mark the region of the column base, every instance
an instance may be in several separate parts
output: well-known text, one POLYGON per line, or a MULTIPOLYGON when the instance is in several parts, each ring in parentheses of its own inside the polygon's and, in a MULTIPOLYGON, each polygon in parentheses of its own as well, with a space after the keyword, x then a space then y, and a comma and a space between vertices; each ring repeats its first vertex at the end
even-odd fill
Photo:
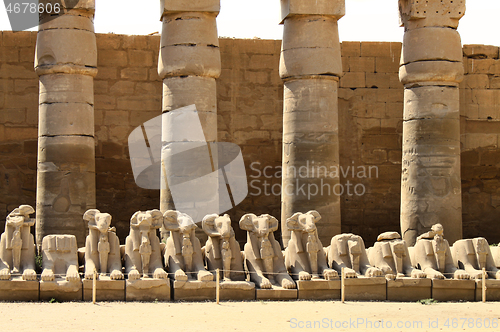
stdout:
POLYGON ((287 289, 277 286, 273 285, 271 289, 256 289, 256 300, 296 300, 298 297, 298 293, 297 289, 287 289))
MULTIPOLYGON (((101 275, 97 281, 96 288, 96 301, 125 301, 125 280, 111 280, 110 276, 103 277, 101 275)), ((83 301, 92 301, 93 285, 93 279, 83 279, 83 301)))
POLYGON ((178 301, 198 301, 215 300, 216 294, 216 281, 202 281, 194 280, 182 281, 174 280, 172 286, 173 300, 178 301))
POLYGON ((83 296, 82 287, 82 281, 68 281, 64 278, 55 278, 55 281, 40 281, 40 301, 49 301, 53 299, 57 301, 65 302, 68 301, 82 301, 83 296))
MULTIPOLYGON (((486 279, 486 301, 500 301, 500 280, 494 279, 486 279)), ((476 301, 482 301, 482 280, 480 279, 475 281, 476 285, 476 289, 475 296, 476 301)))
POLYGON ((475 294, 476 284, 474 280, 443 279, 432 279, 432 298, 435 300, 444 302, 447 301, 475 301, 475 294))
POLYGON ((356 278, 345 278, 345 300, 358 301, 381 301, 386 300, 387 296, 386 283, 386 279, 383 277, 375 277, 371 278, 365 277, 360 277, 356 278))
POLYGON ((22 279, 22 276, 12 277, 10 280, 0 280, 0 301, 21 301, 25 302, 38 301, 39 299, 39 283, 37 280, 33 281, 26 281, 22 279))
POLYGON ((315 280, 310 280, 306 281, 302 280, 298 280, 296 281, 298 293, 298 299, 313 300, 321 300, 340 299, 341 295, 341 280, 327 280, 317 279, 315 280))
POLYGON ((253 282, 243 281, 224 281, 220 283, 220 295, 219 293, 220 300, 238 301, 255 300, 256 296, 255 288, 255 284, 253 282))
POLYGON ((166 279, 140 278, 140 279, 132 281, 128 280, 125 281, 125 300, 128 301, 170 301, 170 281, 166 279))
POLYGON ((410 302, 431 298, 432 280, 425 278, 413 278, 405 277, 403 278, 398 278, 394 280, 387 280, 387 300, 391 301, 410 302))

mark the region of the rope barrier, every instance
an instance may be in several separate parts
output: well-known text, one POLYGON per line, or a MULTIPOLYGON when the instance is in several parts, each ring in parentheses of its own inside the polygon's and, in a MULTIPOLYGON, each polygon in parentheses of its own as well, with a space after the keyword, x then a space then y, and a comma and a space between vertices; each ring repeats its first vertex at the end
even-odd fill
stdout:
MULTIPOLYGON (((217 269, 213 270, 205 270, 215 275, 217 270, 222 273, 226 271, 238 273, 251 274, 255 274, 260 273, 255 271, 241 270, 233 270, 217 269)), ((279 275, 285 272, 266 272, 262 271, 262 274, 267 275, 279 275)), ((57 278, 66 277, 66 274, 52 274, 57 278)), ((499 273, 500 269, 496 271, 485 270, 483 269, 485 273, 499 273)), ((300 273, 292 273, 287 271, 286 273, 291 276, 300 276, 300 273)), ((16 273, 11 275, 11 277, 20 277, 24 274, 16 273)), ((455 272, 444 272, 443 275, 449 275, 451 276, 455 274, 455 272)), ((175 276, 175 272, 171 272, 165 271, 169 276, 175 276)), ((84 272, 78 272, 79 276, 83 277, 87 274, 84 272)), ((129 273, 123 271, 122 275, 128 277, 129 273)), ((338 273, 339 277, 341 276, 341 271, 340 273, 334 269, 332 269, 338 273)), ((40 277, 44 274, 38 274, 37 272, 36 276, 40 277)), ((478 273, 482 273, 482 270, 478 270, 477 269, 478 273)), ((105 275, 109 277, 110 273, 107 273, 105 275)), ((196 273, 194 272, 187 272, 183 271, 186 273, 196 273)), ((153 273, 149 273, 149 275, 153 275, 153 273)), ((99 275, 101 273, 96 273, 99 275)))

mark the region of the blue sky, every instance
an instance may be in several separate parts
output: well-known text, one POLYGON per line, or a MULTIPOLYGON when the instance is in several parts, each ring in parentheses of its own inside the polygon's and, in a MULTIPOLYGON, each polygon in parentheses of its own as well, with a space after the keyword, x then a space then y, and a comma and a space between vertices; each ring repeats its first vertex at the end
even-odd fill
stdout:
MULTIPOLYGON (((399 27, 397 0, 346 0, 346 16, 339 21, 340 40, 353 41, 402 41, 403 29, 399 27)), ((250 1, 236 0, 221 0, 221 12, 218 18, 219 36, 243 38, 281 39, 282 33, 282 28, 279 24, 280 6, 280 0, 254 0, 250 1)), ((95 24, 96 32, 101 33, 113 32, 119 34, 150 34, 158 31, 162 28, 159 21, 160 5, 160 0, 96 0, 97 10, 95 24)), ((500 28, 497 23, 500 10, 500 0, 468 0, 466 16, 460 21, 459 31, 461 35, 463 44, 486 44, 500 46, 500 28)), ((0 7, 0 30, 11 30, 5 8, 0 7)))

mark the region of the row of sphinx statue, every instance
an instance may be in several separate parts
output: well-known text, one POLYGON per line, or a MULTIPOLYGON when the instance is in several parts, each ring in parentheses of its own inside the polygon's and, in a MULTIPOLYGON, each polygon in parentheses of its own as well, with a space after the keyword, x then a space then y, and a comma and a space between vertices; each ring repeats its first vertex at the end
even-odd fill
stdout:
MULTIPOLYGON (((84 214, 89 230, 84 248, 78 249, 75 235, 47 235, 42 242, 42 281, 53 281, 58 274, 70 281, 80 279, 78 257, 78 251, 84 252, 84 278, 92 279, 95 269, 100 276, 109 276, 112 280, 150 278, 166 279, 169 275, 176 281, 196 280, 201 281, 210 281, 214 279, 214 270, 220 269, 222 281, 246 281, 247 273, 258 288, 265 289, 275 286, 291 289, 296 287, 295 280, 338 279, 343 268, 346 278, 367 277, 384 277, 391 279, 406 277, 441 279, 446 278, 465 279, 482 277, 482 268, 487 269, 489 278, 500 279, 500 275, 486 239, 480 238, 459 240, 451 246, 444 237, 443 226, 435 224, 430 232, 420 235, 414 247, 409 248, 397 232, 381 233, 373 247, 366 249, 362 237, 352 234, 341 234, 333 237, 328 247, 324 247, 318 237, 316 223, 322 218, 318 212, 296 213, 285 221, 292 234, 287 248, 283 251, 273 235, 278 228, 278 220, 270 215, 245 214, 239 221, 240 228, 247 231, 247 241, 242 252, 235 238, 229 215, 206 215, 202 221, 202 228, 209 237, 203 248, 195 234, 196 224, 190 216, 182 212, 171 210, 162 213, 158 210, 138 211, 131 217, 129 234, 122 246, 111 224, 111 215, 92 208, 84 214), (160 241, 156 231, 162 228, 170 232, 165 244, 160 241)), ((29 229, 36 221, 29 216, 35 212, 30 205, 21 205, 10 213, 6 219, 5 230, 0 239, 0 280, 9 280, 12 275, 21 275, 24 280, 37 280, 35 269, 35 249, 34 238, 29 229)))

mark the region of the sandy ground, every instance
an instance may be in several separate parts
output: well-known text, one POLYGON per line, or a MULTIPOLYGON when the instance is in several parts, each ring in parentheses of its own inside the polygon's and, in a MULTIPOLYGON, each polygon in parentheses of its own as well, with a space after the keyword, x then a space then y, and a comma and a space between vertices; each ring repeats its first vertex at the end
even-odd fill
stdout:
POLYGON ((427 305, 416 303, 370 302, 347 302, 343 304, 338 301, 302 301, 284 302, 258 301, 256 302, 223 302, 219 305, 213 302, 197 303, 172 303, 168 302, 146 303, 103 302, 95 305, 89 303, 0 303, 0 331, 161 331, 286 331, 290 330, 351 331, 500 331, 500 302, 479 303, 439 303, 427 305))

